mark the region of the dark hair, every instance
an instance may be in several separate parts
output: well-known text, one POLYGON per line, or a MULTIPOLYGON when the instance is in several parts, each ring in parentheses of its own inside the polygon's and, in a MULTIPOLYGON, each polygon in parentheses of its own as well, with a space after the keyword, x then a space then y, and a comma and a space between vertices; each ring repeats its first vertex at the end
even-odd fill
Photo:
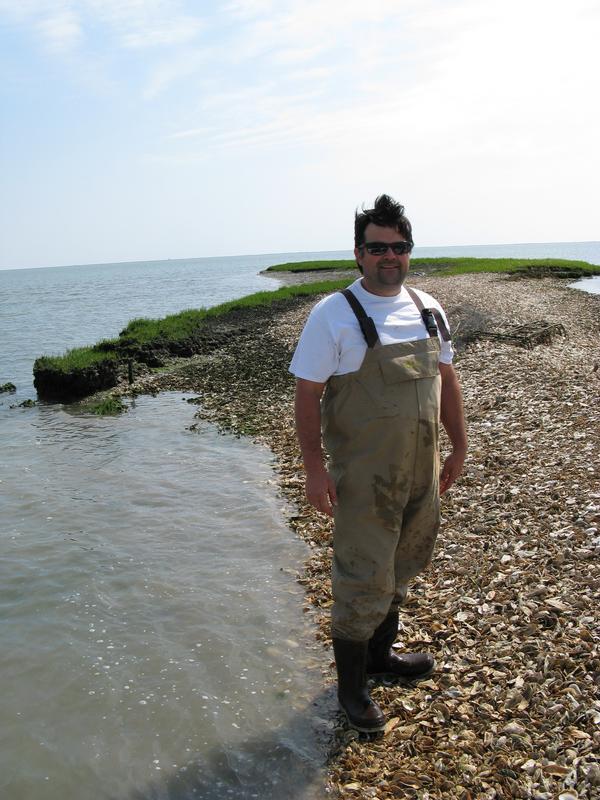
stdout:
POLYGON ((355 247, 359 247, 364 244, 365 232, 367 226, 371 223, 379 226, 395 228, 413 247, 412 227, 409 220, 404 214, 404 207, 388 195, 382 194, 376 198, 373 210, 363 208, 362 212, 356 211, 355 216, 355 247))

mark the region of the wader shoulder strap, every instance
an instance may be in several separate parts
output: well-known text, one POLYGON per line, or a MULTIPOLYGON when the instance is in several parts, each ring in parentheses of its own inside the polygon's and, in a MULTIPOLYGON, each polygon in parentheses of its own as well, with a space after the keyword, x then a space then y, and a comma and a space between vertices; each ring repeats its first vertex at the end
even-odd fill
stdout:
POLYGON ((439 328, 441 336, 444 341, 451 341, 451 336, 441 314, 437 308, 425 308, 421 299, 418 295, 412 288, 405 286, 408 293, 420 312, 424 323, 426 327, 430 337, 437 337, 439 328))
POLYGON ((353 293, 348 289, 341 290, 341 292, 350 305, 359 323, 361 330, 369 348, 373 348, 379 342, 379 338, 377 332, 373 319, 367 316, 366 311, 353 293))

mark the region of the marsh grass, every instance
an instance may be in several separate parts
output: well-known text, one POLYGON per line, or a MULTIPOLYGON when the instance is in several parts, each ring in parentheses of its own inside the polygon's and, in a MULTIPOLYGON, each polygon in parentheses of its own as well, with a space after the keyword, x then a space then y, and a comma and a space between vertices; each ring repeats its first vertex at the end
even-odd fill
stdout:
MULTIPOLYGON (((132 319, 116 339, 104 340, 93 346, 73 349, 60 356, 42 356, 35 361, 34 371, 47 370, 60 373, 70 373, 92 368, 109 360, 125 361, 135 357, 135 348, 154 347, 169 350, 170 346, 192 340, 207 322, 235 311, 275 305, 300 297, 335 291, 347 286, 353 277, 350 273, 347 280, 323 280, 311 283, 283 287, 277 290, 258 292, 211 308, 188 309, 161 319, 139 318, 132 319)), ((410 267, 434 272, 438 275, 453 275, 477 272, 511 272, 522 271, 540 274, 556 274, 562 277, 600 274, 600 267, 582 261, 553 259, 510 259, 442 258, 414 258, 410 267)), ((323 272, 343 269, 351 273, 356 271, 355 261, 338 260, 289 263, 269 267, 267 271, 308 272, 323 272)))
POLYGON ((128 411, 128 407, 119 396, 109 395, 98 403, 92 406, 89 410, 94 414, 100 416, 114 416, 128 411))
POLYGON ((529 272, 533 273, 544 272, 561 274, 573 272, 575 277, 581 272, 587 273, 591 275, 600 273, 600 267, 584 261, 561 259, 521 259, 517 258, 499 259, 465 258, 443 258, 415 259, 411 260, 411 267, 430 267, 441 275, 456 275, 469 273, 490 272, 517 272, 525 274, 529 272))
POLYGON ((268 267, 264 272, 296 272, 337 270, 356 269, 356 262, 353 260, 326 260, 322 261, 313 261, 289 262, 268 267))
MULTIPOLYGON (((114 352, 107 352, 100 349, 105 345, 106 340, 96 345, 71 349, 62 355, 52 356, 42 356, 35 360, 35 369, 47 369, 66 373, 83 369, 108 360, 116 360, 118 355, 114 352)), ((116 343, 119 340, 111 340, 116 343)))
MULTIPOLYGON (((579 270, 593 274, 600 272, 600 268, 583 261, 560 259, 479 258, 467 257, 452 258, 448 257, 424 258, 411 258, 411 268, 430 270, 442 275, 453 275, 477 272, 506 272, 525 269, 543 269, 563 271, 579 270)), ((339 260, 335 261, 312 261, 280 264, 269 267, 265 272, 300 272, 338 270, 356 270, 356 264, 355 260, 339 260)))
POLYGON ((34 371, 48 370, 54 372, 69 373, 93 367, 109 360, 127 360, 132 349, 146 345, 154 345, 168 348, 169 343, 183 342, 191 338, 209 321, 225 315, 232 311, 273 305, 285 302, 295 297, 333 291, 348 285, 348 279, 339 281, 325 281, 297 286, 283 287, 275 291, 260 292, 207 309, 189 309, 161 319, 137 318, 130 321, 116 339, 104 340, 92 346, 73 349, 60 356, 41 356, 35 362, 34 371))
POLYGON ((192 336, 206 321, 221 317, 232 311, 274 305, 295 297, 333 290, 349 285, 347 280, 327 281, 296 286, 283 287, 277 290, 260 292, 207 309, 189 309, 161 319, 139 318, 133 319, 120 334, 121 341, 140 344, 164 341, 182 341, 192 336))

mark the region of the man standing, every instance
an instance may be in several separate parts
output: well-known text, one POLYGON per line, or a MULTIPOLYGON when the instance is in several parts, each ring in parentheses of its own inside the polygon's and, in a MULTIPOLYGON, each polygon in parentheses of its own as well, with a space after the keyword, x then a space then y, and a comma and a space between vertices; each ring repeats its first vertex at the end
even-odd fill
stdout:
POLYGON ((306 496, 315 509, 334 517, 332 581, 332 637, 338 677, 338 700, 351 725, 362 732, 382 730, 386 718, 367 692, 367 675, 386 674, 413 681, 431 673, 436 663, 427 653, 397 654, 391 648, 398 630, 399 608, 406 597, 409 579, 421 572, 430 561, 439 527, 439 496, 449 488, 461 472, 466 453, 466 437, 460 387, 452 365, 453 352, 445 316, 439 304, 427 294, 404 286, 413 244, 412 229, 402 206, 386 195, 379 196, 372 208, 355 214, 355 257, 362 276, 346 290, 326 297, 311 310, 289 370, 297 376, 296 425, 306 473, 306 496), (438 431, 440 418, 453 448, 439 473, 438 431), (329 468, 325 465, 322 438, 330 457, 329 468))

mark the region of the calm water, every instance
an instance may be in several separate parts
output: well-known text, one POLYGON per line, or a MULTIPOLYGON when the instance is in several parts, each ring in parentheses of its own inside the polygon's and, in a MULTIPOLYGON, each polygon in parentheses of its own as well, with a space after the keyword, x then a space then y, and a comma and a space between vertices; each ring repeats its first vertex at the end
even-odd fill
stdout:
MULTIPOLYGON (((194 409, 178 393, 138 399, 125 416, 100 419, 60 405, 10 408, 33 393, 31 370, 34 357, 115 335, 133 316, 161 316, 191 307, 207 306, 279 284, 256 273, 272 263, 321 257, 347 258, 350 252, 294 254, 11 271, 0 271, 0 381, 17 383, 17 395, 0 395, 0 494, 2 506, 0 592, 0 796, 18 800, 189 798, 320 798, 327 729, 335 712, 331 692, 323 692, 321 670, 328 657, 315 645, 310 618, 302 612, 303 594, 291 571, 301 568, 308 551, 285 526, 286 512, 275 489, 270 454, 252 444, 218 435, 208 423, 191 433, 194 409)), ((416 250, 415 255, 561 256, 600 263, 600 243, 416 250)))
MULTIPOLYGON (((306 549, 284 526, 285 509, 273 488, 269 452, 245 442, 229 442, 207 425, 190 433, 194 409, 178 395, 166 394, 158 398, 142 398, 120 419, 94 418, 45 407, 5 432, 1 475, 3 500, 2 573, 0 581, 1 651, 0 796, 13 800, 90 798, 173 797, 278 797, 282 774, 317 785, 323 754, 323 724, 312 702, 321 692, 319 662, 308 618, 302 612, 303 591, 288 572, 307 557, 306 549)), ((297 797, 314 797, 309 788, 297 797)))
POLYGON ((100 339, 114 337, 132 318, 145 317, 157 318, 189 308, 209 307, 257 291, 276 289, 280 284, 277 280, 264 278, 258 274, 260 270, 279 261, 278 257, 255 256, 249 257, 205 259, 80 266, 39 269, 0 271, 0 332, 4 338, 0 366, 0 381, 12 380, 27 396, 34 396, 32 386, 32 363, 40 354, 59 354, 70 348, 94 343, 100 339))

